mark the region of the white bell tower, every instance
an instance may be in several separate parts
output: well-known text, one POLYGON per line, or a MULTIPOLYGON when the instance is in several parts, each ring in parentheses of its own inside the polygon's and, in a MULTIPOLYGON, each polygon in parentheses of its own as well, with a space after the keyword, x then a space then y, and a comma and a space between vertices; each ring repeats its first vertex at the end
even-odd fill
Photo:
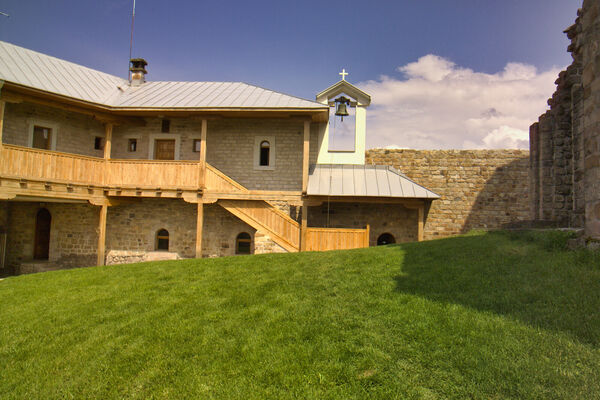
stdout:
POLYGON ((371 97, 367 94, 345 80, 347 73, 344 68, 340 74, 343 79, 316 95, 316 101, 330 107, 330 115, 329 122, 319 130, 319 150, 317 164, 355 164, 364 165, 365 159, 366 127, 366 108, 370 105, 371 97), (342 148, 335 145, 336 136, 344 136, 346 145, 342 148))

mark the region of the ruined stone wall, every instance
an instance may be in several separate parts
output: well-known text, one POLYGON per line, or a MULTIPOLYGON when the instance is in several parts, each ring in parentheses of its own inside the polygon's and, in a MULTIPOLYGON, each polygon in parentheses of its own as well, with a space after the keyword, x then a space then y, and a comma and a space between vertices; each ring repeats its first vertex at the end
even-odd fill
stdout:
POLYGON ((390 165, 398 169, 411 179, 440 195, 440 199, 434 201, 428 212, 424 232, 424 239, 438 238, 466 232, 472 229, 496 229, 509 227, 520 221, 526 221, 529 217, 528 186, 528 170, 529 152, 520 150, 437 150, 433 151, 411 150, 394 150, 375 149, 367 151, 366 164, 390 165))
POLYGON ((94 150, 95 137, 105 137, 104 125, 90 116, 71 112, 55 108, 25 102, 16 104, 11 102, 6 104, 2 139, 4 143, 22 146, 28 146, 30 133, 33 125, 53 127, 56 138, 56 151, 99 157, 103 157, 103 150, 94 150))
POLYGON ((561 227, 585 228, 585 232, 588 237, 600 238, 600 51, 599 47, 600 33, 600 5, 597 0, 585 0, 575 23, 565 31, 571 42, 567 50, 572 54, 573 62, 566 70, 561 72, 556 82, 557 89, 548 103, 550 108, 530 129, 530 182, 531 216, 535 219, 548 222, 561 227))
POLYGON ((584 0, 581 19, 582 30, 581 35, 581 46, 575 51, 582 55, 584 67, 583 74, 584 102, 583 119, 584 174, 585 231, 589 237, 600 239, 600 3, 596 0, 584 0))
POLYGON ((363 229, 369 224, 370 231, 369 243, 371 247, 377 245, 377 238, 384 233, 392 234, 397 243, 417 240, 418 214, 416 209, 408 209, 400 205, 388 204, 342 203, 335 202, 316 207, 309 207, 308 214, 308 227, 354 228, 363 229))

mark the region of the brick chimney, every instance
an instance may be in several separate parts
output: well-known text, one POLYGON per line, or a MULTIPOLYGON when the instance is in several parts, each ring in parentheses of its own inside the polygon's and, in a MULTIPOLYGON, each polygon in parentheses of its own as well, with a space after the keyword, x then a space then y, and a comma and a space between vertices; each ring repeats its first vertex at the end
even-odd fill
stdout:
POLYGON ((135 58, 130 60, 131 65, 130 69, 131 73, 131 86, 139 86, 145 82, 145 76, 147 72, 145 68, 148 63, 142 58, 135 58))

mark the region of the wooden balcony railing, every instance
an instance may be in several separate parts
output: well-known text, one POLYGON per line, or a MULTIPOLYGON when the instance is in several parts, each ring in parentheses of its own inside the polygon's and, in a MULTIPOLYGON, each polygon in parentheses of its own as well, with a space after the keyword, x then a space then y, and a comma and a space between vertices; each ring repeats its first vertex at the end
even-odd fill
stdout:
POLYGON ((52 151, 9 145, 3 144, 0 154, 0 174, 4 176, 27 179, 93 185, 103 185, 105 161, 99 158, 76 155, 52 151))
MULTIPOLYGON (((194 190, 198 188, 200 168, 199 162, 189 161, 126 160, 107 160, 100 158, 3 144, 0 151, 0 175, 13 178, 37 180, 108 187, 146 187, 188 189, 194 190)), ((221 182, 219 188, 228 186, 232 191, 236 183, 211 167, 206 170, 212 172, 208 175, 218 175, 210 181, 216 183, 221 182), (227 183, 228 179, 234 183, 227 183)))

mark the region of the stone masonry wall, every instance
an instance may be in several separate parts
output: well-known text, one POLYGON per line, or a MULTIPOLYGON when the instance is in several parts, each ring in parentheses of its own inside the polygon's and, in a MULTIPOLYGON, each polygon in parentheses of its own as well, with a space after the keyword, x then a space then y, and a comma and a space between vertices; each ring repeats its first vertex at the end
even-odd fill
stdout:
POLYGON ((548 222, 563 227, 585 228, 586 237, 600 239, 600 46, 600 5, 597 0, 585 0, 574 25, 565 31, 571 42, 567 50, 572 54, 573 62, 567 69, 559 74, 556 91, 548 102, 550 108, 530 129, 531 160, 530 165, 530 192, 532 218, 548 222))
POLYGON ((28 146, 31 124, 43 126, 50 124, 55 126, 57 131, 52 133, 57 135, 56 151, 99 157, 103 157, 103 150, 94 150, 95 137, 105 137, 104 125, 90 116, 66 111, 60 109, 29 103, 6 103, 2 140, 4 143, 22 146, 28 146))
POLYGON ((95 265, 98 240, 98 234, 99 208, 85 204, 46 203, 42 204, 31 202, 11 202, 10 209, 7 250, 7 265, 13 268, 24 262, 31 261, 33 257, 33 251, 35 236, 35 224, 37 212, 42 208, 46 208, 51 213, 51 223, 49 257, 49 261, 66 266, 86 266, 95 265))
POLYGON ((344 203, 325 203, 320 207, 309 207, 308 216, 308 227, 354 228, 363 229, 368 223, 370 227, 370 234, 369 241, 371 246, 377 245, 377 238, 384 233, 391 233, 397 242, 417 241, 417 225, 418 215, 416 210, 408 209, 400 205, 384 204, 344 203))
POLYGON ((575 53, 581 53, 584 65, 583 76, 584 99, 583 124, 584 168, 585 231, 587 236, 600 240, 600 3, 596 0, 585 0, 583 4, 582 17, 582 42, 581 47, 577 49, 575 53))
POLYGON ((526 221, 529 217, 528 186, 528 166, 529 152, 520 150, 437 150, 433 151, 411 150, 394 150, 375 149, 367 151, 366 164, 390 165, 404 173, 409 178, 442 196, 439 200, 434 200, 428 212, 424 232, 424 239, 432 239, 466 232, 472 229, 496 229, 508 227, 519 221, 526 221))

